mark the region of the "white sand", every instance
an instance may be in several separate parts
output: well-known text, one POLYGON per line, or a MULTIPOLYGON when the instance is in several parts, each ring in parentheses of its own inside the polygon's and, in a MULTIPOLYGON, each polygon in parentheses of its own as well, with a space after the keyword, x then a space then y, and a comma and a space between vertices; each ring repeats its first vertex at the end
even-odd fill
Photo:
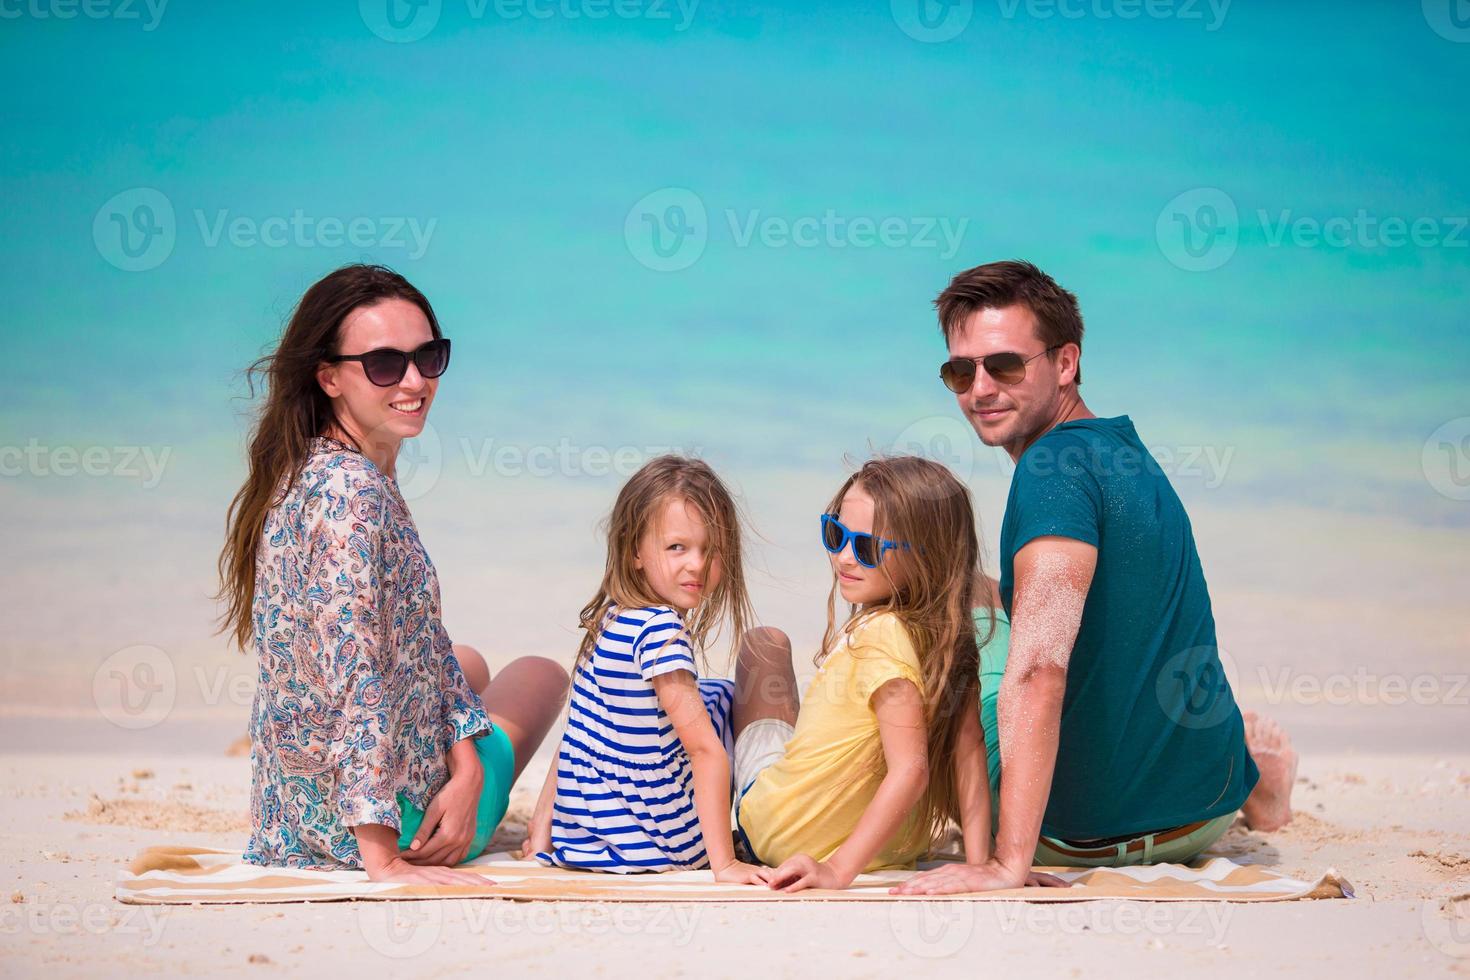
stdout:
MULTIPOLYGON (((248 800, 248 759, 225 756, 225 738, 211 754, 175 755, 180 746, 64 754, 8 753, 0 757, 5 812, 3 922, 4 975, 58 977, 150 973, 246 973, 283 968, 296 975, 338 976, 361 970, 439 976, 521 974, 617 976, 890 976, 900 969, 944 976, 1026 975, 1126 977, 1169 973, 1174 976, 1470 976, 1470 898, 1447 906, 1445 898, 1470 893, 1470 755, 1321 755, 1302 760, 1298 819, 1284 831, 1264 837, 1235 829, 1219 849, 1239 861, 1262 863, 1305 877, 1334 865, 1361 889, 1359 900, 1254 906, 1093 903, 1063 907, 1004 903, 955 907, 786 904, 751 906, 635 906, 487 901, 157 908, 123 907, 112 900, 112 876, 141 848, 163 842, 239 848, 248 800)), ((525 812, 545 755, 516 791, 511 819, 525 812)))

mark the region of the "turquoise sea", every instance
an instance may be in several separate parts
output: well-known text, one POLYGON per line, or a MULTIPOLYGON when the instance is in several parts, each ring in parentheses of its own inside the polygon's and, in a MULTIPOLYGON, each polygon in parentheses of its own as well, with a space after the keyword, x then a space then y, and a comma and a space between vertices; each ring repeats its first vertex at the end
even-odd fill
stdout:
MULTIPOLYGON (((456 348, 426 436, 403 468, 419 523, 442 576, 450 632, 493 653, 569 652, 576 611, 595 586, 602 556, 595 529, 628 466, 667 446, 701 453, 740 487, 756 532, 757 610, 807 642, 819 634, 827 586, 813 516, 854 459, 881 448, 931 453, 971 480, 989 538, 998 532, 1009 462, 974 441, 936 375, 943 353, 930 302, 955 271, 995 258, 1028 257, 1079 295, 1087 325, 1084 396, 1099 415, 1129 414, 1169 466, 1196 519, 1223 626, 1266 662, 1320 672, 1410 661, 1445 678, 1470 644, 1462 597, 1470 532, 1470 122, 1470 26, 1455 3, 1055 0, 782 3, 648 0, 372 0, 305 5, 26 1, 5 7, 0 77, 8 94, 0 159, 5 408, 0 425, 7 629, 0 646, 11 705, 88 704, 100 664, 135 644, 163 650, 183 679, 193 664, 242 666, 209 631, 211 576, 250 409, 239 372, 272 341, 305 286, 344 261, 374 260, 394 266, 427 292, 456 348)), ((237 710, 212 682, 182 682, 207 707, 237 710)))

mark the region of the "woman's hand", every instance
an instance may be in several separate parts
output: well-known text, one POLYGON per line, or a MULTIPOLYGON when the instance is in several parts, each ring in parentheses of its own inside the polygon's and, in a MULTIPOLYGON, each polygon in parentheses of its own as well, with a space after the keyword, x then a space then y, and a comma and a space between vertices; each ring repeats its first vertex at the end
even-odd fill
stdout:
POLYGON ((851 884, 853 878, 842 874, 827 863, 817 861, 806 854, 798 854, 784 862, 772 873, 768 881, 770 888, 786 892, 794 892, 810 888, 831 889, 841 890, 851 884))
POLYGON ((474 872, 434 866, 417 866, 402 858, 393 858, 384 864, 374 867, 365 867, 370 881, 433 885, 462 886, 462 885, 481 886, 496 884, 493 880, 474 872))
POLYGON ((370 881, 432 885, 485 886, 495 882, 473 872, 453 870, 441 867, 417 867, 405 861, 397 848, 398 832, 389 826, 377 824, 361 824, 351 828, 357 840, 362 866, 370 881))
POLYGON ((406 862, 416 865, 455 866, 463 861, 472 843, 476 830, 476 819, 484 780, 482 767, 472 741, 466 738, 455 744, 450 755, 450 777, 426 808, 424 818, 407 850, 398 855, 406 862))
POLYGON ((763 866, 754 865, 739 861, 732 862, 713 872, 717 883, 754 884, 769 884, 774 874, 774 870, 763 866))

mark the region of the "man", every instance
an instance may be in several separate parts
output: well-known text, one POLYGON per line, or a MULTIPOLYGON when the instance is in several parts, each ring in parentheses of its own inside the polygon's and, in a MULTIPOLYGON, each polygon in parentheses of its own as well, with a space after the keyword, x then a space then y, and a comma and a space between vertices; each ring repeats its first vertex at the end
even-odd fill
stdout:
POLYGON ((1296 757, 1284 733, 1270 720, 1240 714, 1220 663, 1208 590, 1184 507, 1126 416, 1100 420, 1080 396, 1083 325, 1075 297, 1030 263, 1009 261, 980 266, 957 275, 935 301, 950 357, 940 373, 984 444, 1003 447, 1016 463, 1000 540, 1000 600, 1010 623, 1010 645, 991 644, 982 655, 1007 657, 987 741, 1000 745, 997 832, 993 854, 984 865, 950 865, 916 876, 901 891, 914 895, 1020 887, 1033 865, 1104 866, 1188 861, 1222 836, 1239 810, 1251 828, 1270 832, 1288 822, 1296 757))

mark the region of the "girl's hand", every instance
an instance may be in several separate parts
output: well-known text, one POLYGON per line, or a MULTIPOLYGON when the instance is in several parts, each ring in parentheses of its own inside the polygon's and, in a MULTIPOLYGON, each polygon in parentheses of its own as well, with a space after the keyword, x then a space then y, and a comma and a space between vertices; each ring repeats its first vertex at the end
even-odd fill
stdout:
POLYGON ((724 867, 713 872, 717 883, 756 884, 769 884, 774 874, 773 869, 758 865, 754 865, 739 861, 733 861, 724 867))
POLYGON ((458 886, 483 886, 496 884, 493 880, 473 872, 440 867, 418 867, 401 858, 394 858, 381 865, 364 867, 370 881, 412 884, 458 886))
POLYGON ((817 861, 805 854, 798 854, 784 862, 774 871, 768 881, 770 888, 786 892, 794 892, 811 888, 831 889, 840 890, 851 884, 853 876, 845 876, 826 863, 817 861))
POLYGON ((551 851, 552 845, 549 821, 545 822, 546 826, 537 826, 541 822, 533 819, 533 823, 528 837, 522 847, 522 858, 526 860, 534 860, 536 854, 551 851))
MULTIPOLYGON (((474 839, 479 801, 483 786, 483 770, 471 744, 468 753, 456 760, 449 779, 431 801, 408 849, 399 855, 403 860, 416 865, 454 866, 463 861, 474 839)), ((468 739, 455 746, 468 745, 468 739)))

